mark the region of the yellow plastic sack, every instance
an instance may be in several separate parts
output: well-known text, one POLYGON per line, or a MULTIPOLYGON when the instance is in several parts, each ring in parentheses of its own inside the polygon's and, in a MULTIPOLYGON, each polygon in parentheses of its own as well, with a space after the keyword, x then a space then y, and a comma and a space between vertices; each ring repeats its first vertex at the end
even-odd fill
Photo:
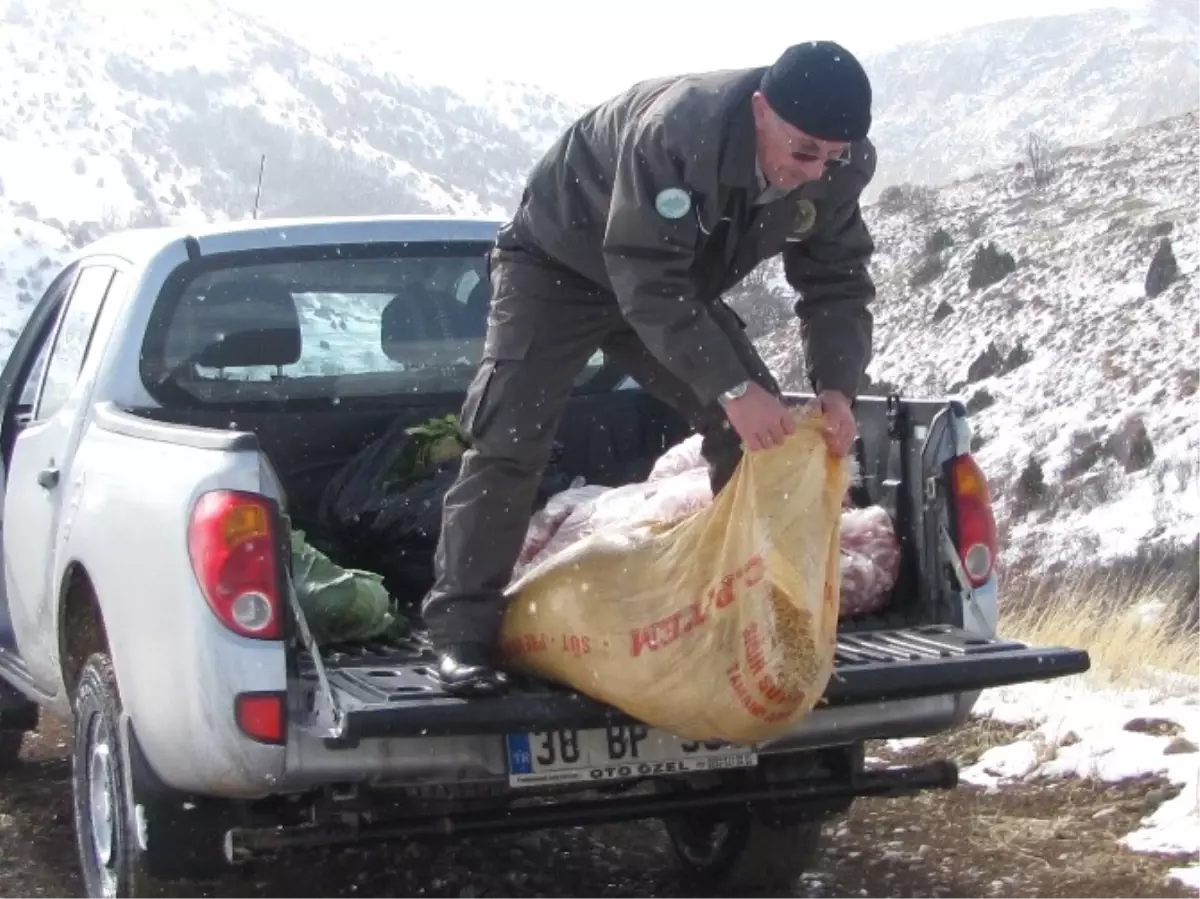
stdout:
POLYGON ((502 626, 502 652, 506 665, 564 684, 682 738, 747 743, 766 739, 792 728, 822 697, 833 668, 838 616, 841 503, 850 478, 847 462, 828 453, 816 413, 797 413, 797 432, 776 448, 745 454, 730 483, 707 508, 676 523, 644 524, 630 533, 597 532, 525 572, 509 589, 510 600, 502 626))

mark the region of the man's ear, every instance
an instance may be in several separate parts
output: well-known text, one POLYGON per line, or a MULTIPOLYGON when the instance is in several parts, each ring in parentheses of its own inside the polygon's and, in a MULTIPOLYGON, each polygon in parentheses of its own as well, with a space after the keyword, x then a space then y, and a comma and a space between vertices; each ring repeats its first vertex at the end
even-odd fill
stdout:
POLYGON ((752 95, 751 102, 755 127, 756 141, 760 143, 766 139, 766 135, 770 133, 769 129, 771 109, 763 94, 757 91, 752 95))
POLYGON ((761 127, 764 123, 770 109, 764 95, 759 91, 755 91, 752 96, 751 103, 755 120, 757 124, 761 127))

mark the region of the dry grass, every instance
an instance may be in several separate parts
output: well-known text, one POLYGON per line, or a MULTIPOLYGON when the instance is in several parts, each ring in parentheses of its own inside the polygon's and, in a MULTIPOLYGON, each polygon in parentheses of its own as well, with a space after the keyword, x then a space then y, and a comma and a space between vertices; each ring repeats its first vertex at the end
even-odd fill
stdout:
MULTIPOLYGON (((947 794, 936 790, 907 799, 861 800, 852 808, 844 831, 873 848, 847 861, 865 870, 861 875, 848 872, 838 880, 844 895, 901 895, 892 884, 912 887, 914 896, 1195 896, 1195 892, 1167 879, 1168 870, 1191 863, 1192 857, 1134 853, 1120 846, 1120 840, 1179 790, 1160 776, 1149 775, 1114 783, 1094 778, 1035 777, 992 790, 965 784, 947 794), (905 857, 918 857, 921 881, 903 882, 905 857)), ((868 754, 887 764, 915 764, 950 757, 962 767, 974 765, 987 750, 1025 740, 1037 743, 1042 762, 1054 756, 1057 748, 1025 725, 1008 724, 988 718, 976 718, 967 725, 915 746, 894 749, 885 742, 868 744, 868 754)))
MULTIPOLYGON (((880 862, 863 864, 869 853, 850 860, 864 869, 863 875, 842 874, 838 885, 852 888, 843 894, 899 895, 870 890, 873 881, 906 885, 901 867, 910 857, 923 878, 920 895, 1005 896, 1195 896, 1195 892, 1167 878, 1171 869, 1194 863, 1193 856, 1131 852, 1120 845, 1121 839, 1144 824, 1145 817, 1179 794, 1180 787, 1157 774, 1112 783, 1097 776, 1061 777, 1036 774, 991 790, 965 784, 951 793, 928 793, 905 799, 859 801, 849 813, 848 833, 884 853, 880 862)), ((1193 579, 1150 564, 1111 574, 1074 575, 1022 589, 1009 585, 1001 620, 1001 634, 1039 644, 1076 646, 1090 651, 1093 666, 1085 678, 1091 686, 1114 691, 1146 689, 1159 696, 1196 694, 1199 657, 1196 632, 1185 632, 1178 624, 1185 597, 1195 603, 1193 579)), ((977 763, 989 749, 1022 741, 1033 744, 1039 765, 1055 757, 1061 747, 1080 741, 1071 730, 1058 735, 985 717, 913 747, 870 746, 868 754, 890 764, 953 758, 962 768, 977 763)), ((1146 718, 1144 732, 1172 734, 1175 722, 1146 718)))
MULTIPOLYGON (((1088 650, 1093 664, 1088 679, 1109 688, 1146 688, 1170 690, 1175 675, 1196 677, 1200 670, 1200 649, 1196 634, 1187 632, 1177 624, 1177 611, 1187 596, 1188 582, 1177 574, 1138 573, 1085 576, 1033 589, 1006 600, 1001 612, 1001 633, 1035 644, 1072 646, 1088 650)), ((1194 680, 1180 686, 1193 694, 1196 688, 1194 680)))
MULTIPOLYGON (((859 800, 834 834, 835 864, 842 869, 838 895, 1013 896, 1186 896, 1195 894, 1166 879, 1167 870, 1188 863, 1189 858, 1131 853, 1118 842, 1176 790, 1160 778, 1149 776, 1117 783, 1075 778, 1049 778, 1007 784, 999 791, 964 785, 951 792, 933 791, 905 799, 859 800)), ((909 749, 892 750, 885 743, 871 744, 867 752, 889 764, 912 764, 950 757, 961 766, 973 765, 986 750, 1031 737, 1026 728, 978 718, 966 726, 909 749)))

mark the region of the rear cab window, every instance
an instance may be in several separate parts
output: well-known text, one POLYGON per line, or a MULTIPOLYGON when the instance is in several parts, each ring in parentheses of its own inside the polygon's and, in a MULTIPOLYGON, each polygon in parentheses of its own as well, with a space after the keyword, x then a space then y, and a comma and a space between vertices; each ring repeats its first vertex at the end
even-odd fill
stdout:
MULTIPOLYGON (((491 244, 455 242, 291 249, 210 257, 184 267, 166 284, 149 323, 140 360, 141 377, 151 396, 164 405, 227 405, 232 402, 383 395, 433 396, 465 392, 474 377, 482 353, 490 298, 486 257, 491 244)), ((579 381, 585 384, 598 370, 603 357, 598 353, 579 381)))

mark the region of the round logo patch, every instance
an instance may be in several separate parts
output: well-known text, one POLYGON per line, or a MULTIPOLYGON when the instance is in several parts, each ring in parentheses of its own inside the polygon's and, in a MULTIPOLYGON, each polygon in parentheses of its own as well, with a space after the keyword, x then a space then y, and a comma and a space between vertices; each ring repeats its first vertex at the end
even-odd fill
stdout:
POLYGON ((686 215, 691 207, 691 198, 685 190, 677 187, 671 187, 663 190, 658 193, 655 200, 655 208, 662 217, 669 219, 679 219, 686 215))
POLYGON ((817 216, 817 210, 813 201, 804 197, 797 202, 794 211, 791 231, 794 238, 807 234, 815 224, 817 216))

